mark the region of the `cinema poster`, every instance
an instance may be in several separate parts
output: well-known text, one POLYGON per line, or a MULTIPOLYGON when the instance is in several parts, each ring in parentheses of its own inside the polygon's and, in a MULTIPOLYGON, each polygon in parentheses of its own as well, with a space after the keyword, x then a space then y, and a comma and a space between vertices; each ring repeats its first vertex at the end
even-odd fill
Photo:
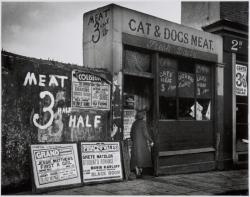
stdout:
POLYGON ((77 148, 77 144, 35 144, 31 146, 31 152, 33 172, 34 182, 36 189, 42 189, 60 186, 72 185, 81 183, 79 164, 78 157, 77 148))
POLYGON ((120 146, 119 142, 82 142, 81 145, 81 155, 83 174, 83 182, 86 183, 99 182, 117 180, 122 180, 123 177, 122 174, 121 157, 120 146))
POLYGON ((72 108, 83 109, 89 109, 106 110, 110 110, 110 93, 111 85, 104 79, 99 76, 89 73, 77 70, 73 70, 72 73, 72 89, 71 104, 72 108))

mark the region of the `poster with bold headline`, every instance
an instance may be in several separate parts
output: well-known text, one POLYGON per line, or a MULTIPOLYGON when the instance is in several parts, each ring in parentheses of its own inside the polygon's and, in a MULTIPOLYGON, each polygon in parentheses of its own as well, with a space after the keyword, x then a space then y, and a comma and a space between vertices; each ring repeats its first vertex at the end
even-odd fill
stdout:
POLYGON ((243 65, 236 64, 235 81, 236 88, 235 91, 236 95, 243 96, 247 96, 248 92, 247 91, 247 66, 243 66, 243 65))
POLYGON ((109 110, 110 108, 110 92, 111 86, 107 81, 100 77, 92 74, 77 70, 73 70, 72 73, 72 108, 88 109, 92 109, 109 110))
POLYGON ((31 151, 34 181, 36 189, 41 189, 60 186, 77 184, 81 183, 78 157, 77 148, 77 144, 38 144, 34 145, 31 145, 31 151))
POLYGON ((120 146, 119 142, 82 142, 81 145, 81 154, 83 174, 83 182, 85 183, 105 181, 114 180, 122 180, 123 176, 122 177, 121 155, 120 150, 120 146))

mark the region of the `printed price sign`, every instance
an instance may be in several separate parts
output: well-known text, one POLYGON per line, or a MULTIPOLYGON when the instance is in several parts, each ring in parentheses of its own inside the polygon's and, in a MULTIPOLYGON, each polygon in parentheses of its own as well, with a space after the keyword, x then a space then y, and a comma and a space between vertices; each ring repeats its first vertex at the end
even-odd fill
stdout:
POLYGON ((67 185, 78 184, 82 183, 81 182, 78 157, 77 148, 76 144, 39 144, 35 145, 31 145, 31 150, 32 162, 34 178, 35 185, 37 189, 41 189, 46 188, 67 185))
POLYGON ((82 142, 81 145, 81 156, 82 160, 83 178, 83 183, 98 182, 112 180, 122 180, 122 169, 121 164, 120 147, 119 142, 82 142))
POLYGON ((84 71, 73 70, 72 73, 72 107, 74 108, 91 109, 98 109, 109 110, 110 108, 110 84, 108 84, 105 80, 98 76, 88 73, 82 72, 84 71))
POLYGON ((236 90, 236 95, 245 96, 247 96, 248 92, 247 94, 247 67, 242 65, 236 64, 236 73, 235 77, 236 77, 235 81, 236 83, 236 87, 235 92, 236 90))

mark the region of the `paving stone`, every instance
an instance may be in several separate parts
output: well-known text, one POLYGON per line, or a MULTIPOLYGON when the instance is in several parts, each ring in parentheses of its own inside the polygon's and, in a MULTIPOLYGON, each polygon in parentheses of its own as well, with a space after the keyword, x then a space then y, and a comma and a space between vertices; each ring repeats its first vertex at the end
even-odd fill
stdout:
MULTIPOLYGON (((248 175, 246 170, 238 170, 236 171, 224 171, 201 173, 178 175, 164 176, 154 177, 150 176, 146 176, 142 179, 137 179, 130 181, 126 181, 109 183, 90 185, 74 188, 55 191, 48 192, 44 192, 43 194, 52 195, 204 195, 229 194, 232 192, 243 192, 248 190, 248 175)), ((33 193, 29 193, 25 193, 28 195, 33 193)))

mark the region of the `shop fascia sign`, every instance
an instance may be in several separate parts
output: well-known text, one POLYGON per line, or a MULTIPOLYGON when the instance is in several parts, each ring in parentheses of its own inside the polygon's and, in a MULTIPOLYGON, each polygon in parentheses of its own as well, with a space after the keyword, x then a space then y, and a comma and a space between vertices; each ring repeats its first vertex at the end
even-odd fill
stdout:
POLYGON ((200 31, 180 25, 145 15, 139 16, 135 14, 127 14, 125 23, 124 30, 127 33, 133 34, 151 39, 158 40, 172 44, 188 48, 192 48, 194 49, 212 53, 217 53, 216 48, 216 39, 215 35, 209 34, 210 33, 200 31))

